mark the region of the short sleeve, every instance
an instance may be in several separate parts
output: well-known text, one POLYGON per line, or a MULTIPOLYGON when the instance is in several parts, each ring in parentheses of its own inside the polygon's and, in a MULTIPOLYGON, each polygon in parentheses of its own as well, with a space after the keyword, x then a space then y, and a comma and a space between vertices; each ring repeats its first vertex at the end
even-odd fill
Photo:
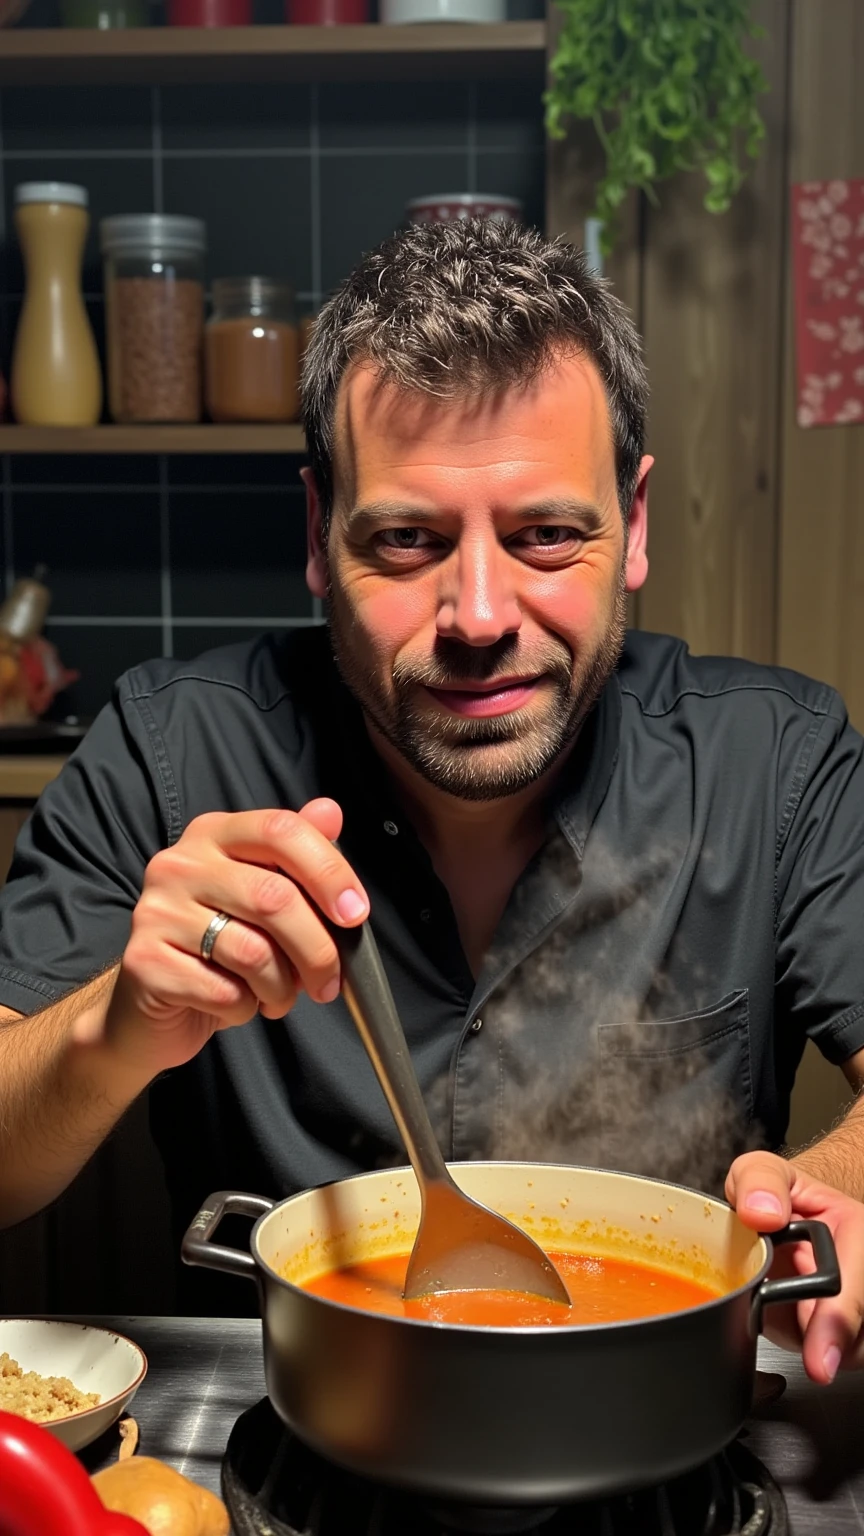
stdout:
POLYGON ((19 835, 7 883, 0 894, 0 1005, 29 1015, 95 977, 121 955, 128 939, 132 911, 138 899, 147 862, 166 840, 155 786, 148 769, 146 732, 138 736, 116 700, 102 711, 79 748, 44 792, 19 835))
POLYGON ((864 740, 849 724, 839 699, 833 694, 833 711, 815 720, 788 786, 778 837, 777 884, 776 1007, 779 1027, 789 1020, 801 1027, 831 1062, 840 1065, 864 1045, 864 740))

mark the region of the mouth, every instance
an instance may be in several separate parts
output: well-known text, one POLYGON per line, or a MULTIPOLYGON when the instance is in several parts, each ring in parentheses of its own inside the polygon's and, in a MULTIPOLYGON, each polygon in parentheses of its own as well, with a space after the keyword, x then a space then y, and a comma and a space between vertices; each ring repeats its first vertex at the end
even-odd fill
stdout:
POLYGON ((484 684, 474 684, 470 685, 454 684, 438 687, 426 686, 426 691, 439 705, 458 716, 473 718, 488 718, 513 712, 526 706, 537 692, 543 679, 537 678, 499 678, 484 684))

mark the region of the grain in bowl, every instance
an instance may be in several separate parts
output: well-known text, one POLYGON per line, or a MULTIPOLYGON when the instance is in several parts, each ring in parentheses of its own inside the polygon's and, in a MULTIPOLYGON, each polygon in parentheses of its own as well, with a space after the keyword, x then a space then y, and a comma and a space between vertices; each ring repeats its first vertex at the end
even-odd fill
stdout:
POLYGON ((6 1351, 0 1354, 0 1410, 15 1413, 33 1422, 44 1423, 95 1407, 101 1401, 98 1393, 81 1391, 65 1376, 43 1376, 34 1370, 24 1372, 19 1364, 6 1351))

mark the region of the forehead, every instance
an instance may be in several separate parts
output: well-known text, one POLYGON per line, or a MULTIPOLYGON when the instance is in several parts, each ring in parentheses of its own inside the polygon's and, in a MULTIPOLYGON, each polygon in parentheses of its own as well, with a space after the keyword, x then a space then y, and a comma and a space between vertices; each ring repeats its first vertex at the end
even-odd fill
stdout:
POLYGON ((578 490, 600 502, 615 490, 615 465, 611 419, 604 385, 594 362, 580 353, 555 358, 538 376, 525 385, 444 399, 390 385, 368 364, 356 365, 346 373, 337 396, 334 439, 334 485, 337 503, 353 504, 388 490, 434 496, 451 491, 462 496, 482 486, 518 494, 524 480, 526 494, 538 489, 538 481, 578 490))

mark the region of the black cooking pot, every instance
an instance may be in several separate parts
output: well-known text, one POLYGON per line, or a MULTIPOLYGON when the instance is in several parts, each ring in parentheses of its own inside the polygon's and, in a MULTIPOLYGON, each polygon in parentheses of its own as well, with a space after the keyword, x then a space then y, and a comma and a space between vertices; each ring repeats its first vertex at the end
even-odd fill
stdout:
POLYGON ((280 1417, 313 1449, 356 1472, 412 1491, 489 1504, 540 1504, 611 1495, 672 1477, 716 1453, 735 1436, 750 1409, 757 1342, 764 1306, 836 1294, 841 1284, 829 1229, 817 1221, 795 1222, 769 1240, 744 1227, 730 1206, 684 1187, 606 1171, 546 1164, 472 1162, 452 1166, 457 1182, 471 1195, 517 1222, 548 1249, 642 1259, 717 1288, 718 1299, 668 1316, 579 1327, 500 1328, 460 1326, 375 1315, 323 1299, 302 1289, 302 1283, 336 1266, 410 1249, 419 1218, 418 1190, 410 1168, 362 1175, 275 1203, 259 1196, 224 1192, 211 1196, 184 1235, 183 1260, 258 1280, 268 1394, 280 1417), (767 1280, 774 1244, 809 1240, 817 1262, 814 1274, 767 1280), (232 1211, 256 1217, 249 1253, 210 1242, 222 1217, 232 1211))

